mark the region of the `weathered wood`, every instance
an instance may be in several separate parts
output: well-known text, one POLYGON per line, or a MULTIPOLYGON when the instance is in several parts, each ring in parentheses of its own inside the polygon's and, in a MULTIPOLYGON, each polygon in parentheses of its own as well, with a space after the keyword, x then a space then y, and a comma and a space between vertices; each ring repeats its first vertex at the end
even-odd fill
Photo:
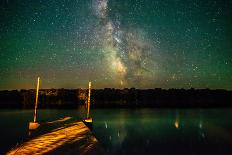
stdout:
POLYGON ((23 143, 18 146, 15 147, 8 152, 6 153, 9 155, 14 155, 41 154, 54 154, 56 151, 59 155, 60 154, 65 150, 65 154, 69 153, 71 154, 75 153, 80 154, 88 154, 89 151, 90 153, 94 147, 95 149, 98 144, 97 140, 93 135, 89 128, 82 122, 75 122, 60 128, 51 131, 51 132, 41 135, 23 143))

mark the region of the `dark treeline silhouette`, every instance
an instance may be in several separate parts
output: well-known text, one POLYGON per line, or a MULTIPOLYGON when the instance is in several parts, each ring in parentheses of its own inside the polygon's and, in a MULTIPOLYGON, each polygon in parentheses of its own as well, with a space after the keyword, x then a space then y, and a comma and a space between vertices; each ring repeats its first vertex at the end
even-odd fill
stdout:
MULTIPOLYGON (((148 107, 157 107, 182 108, 199 107, 203 108, 212 107, 227 107, 232 106, 232 91, 224 90, 195 89, 171 89, 167 90, 158 88, 154 89, 137 89, 133 88, 129 89, 128 88, 122 89, 104 88, 106 89, 93 89, 92 92, 91 101, 92 107, 97 108, 111 108, 116 107, 125 108, 148 107)), ((84 105, 87 99, 87 89, 42 89, 39 93, 39 101, 38 108, 76 108, 81 105, 84 105)), ((24 90, 0 91, 0 108, 22 108, 29 109, 34 107, 35 97, 35 92, 34 88, 29 90, 24 90)))

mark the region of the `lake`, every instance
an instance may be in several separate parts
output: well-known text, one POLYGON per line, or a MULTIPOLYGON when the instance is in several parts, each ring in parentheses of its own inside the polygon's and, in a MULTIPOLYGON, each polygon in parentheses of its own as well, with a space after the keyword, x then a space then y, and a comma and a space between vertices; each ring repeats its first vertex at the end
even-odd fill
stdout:
MULTIPOLYGON (((203 154, 232 154, 232 108, 222 109, 130 109, 95 109, 91 111, 94 120, 93 127, 93 132, 96 137, 107 154, 177 154, 189 154, 187 155, 196 154, 196 155, 203 154)), ((33 110, 0 110, 1 135, 0 142, 0 154, 3 154, 12 147, 28 138, 28 122, 33 120, 33 110)), ((81 110, 38 110, 38 120, 41 122, 47 122, 57 120, 66 117, 72 117, 68 120, 65 123, 81 120, 85 115, 81 110)), ((39 131, 32 136, 36 136, 62 125, 62 123, 58 123, 50 126, 41 127, 39 131)))

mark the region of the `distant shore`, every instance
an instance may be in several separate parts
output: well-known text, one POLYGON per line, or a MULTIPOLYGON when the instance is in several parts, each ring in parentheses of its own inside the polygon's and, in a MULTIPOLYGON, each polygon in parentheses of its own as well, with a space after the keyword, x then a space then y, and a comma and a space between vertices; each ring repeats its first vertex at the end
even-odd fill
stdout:
MULTIPOLYGON (((92 89, 91 103, 93 108, 131 108, 154 107, 161 108, 165 107, 170 108, 200 108, 223 107, 232 107, 232 91, 217 89, 219 90, 201 89, 162 89, 158 88, 154 89, 142 89, 128 88, 122 89, 107 88, 103 89, 92 89)), ((77 108, 85 104, 87 97, 87 89, 41 89, 39 92, 39 101, 38 108, 57 108, 55 109, 77 108)), ((20 90, 12 90, 10 91, 6 90, 0 91, 0 109, 11 108, 30 109, 34 107, 35 95, 35 89, 31 89, 27 90, 24 89, 20 90)))

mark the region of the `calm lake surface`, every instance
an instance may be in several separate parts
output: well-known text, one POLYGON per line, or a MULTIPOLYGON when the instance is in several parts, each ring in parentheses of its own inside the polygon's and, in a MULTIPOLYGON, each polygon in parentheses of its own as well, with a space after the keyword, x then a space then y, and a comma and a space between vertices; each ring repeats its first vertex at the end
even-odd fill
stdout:
MULTIPOLYGON (((187 155, 197 154, 232 154, 232 108, 228 109, 135 109, 131 110, 127 109, 96 109, 92 110, 92 114, 94 121, 93 128, 93 132, 101 144, 107 154, 179 154, 189 154, 187 155)), ((0 131, 1 136, 0 141, 0 154, 3 154, 18 143, 28 139, 28 122, 33 120, 33 110, 0 110, 0 122, 1 126, 0 131)), ((68 120, 65 123, 77 121, 84 117, 84 114, 79 110, 38 110, 38 120, 41 122, 45 122, 57 120, 66 117, 72 117, 68 120)), ((42 134, 54 128, 61 126, 63 124, 61 123, 51 125, 41 126, 39 131, 35 131, 34 136, 42 134)))

